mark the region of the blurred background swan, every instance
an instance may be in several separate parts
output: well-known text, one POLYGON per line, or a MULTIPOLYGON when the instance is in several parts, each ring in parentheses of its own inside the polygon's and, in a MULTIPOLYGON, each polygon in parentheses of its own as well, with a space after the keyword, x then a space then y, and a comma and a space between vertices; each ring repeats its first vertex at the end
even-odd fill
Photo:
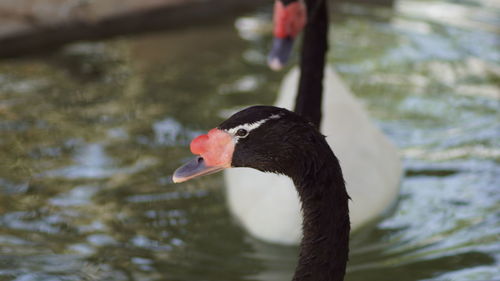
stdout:
MULTIPOLYGON (((401 177, 401 163, 397 149, 371 121, 366 111, 331 67, 324 64, 327 50, 328 25, 323 24, 328 21, 327 2, 319 1, 288 1, 285 7, 281 0, 276 0, 274 11, 274 41, 268 60, 270 67, 274 69, 281 69, 286 62, 294 39, 302 28, 298 27, 289 34, 283 31, 288 26, 301 26, 307 22, 304 32, 300 64, 301 75, 297 69, 290 72, 284 80, 275 106, 294 109, 320 128, 341 162, 348 192, 352 199, 350 203, 350 213, 351 227, 353 231, 378 217, 392 205, 397 196, 401 177), (310 11, 308 15, 306 9, 310 11)), ((224 170, 228 203, 231 211, 246 230, 256 237, 268 242, 287 244, 297 244, 300 240, 302 231, 301 208, 293 183, 288 177, 272 174, 266 174, 250 169, 241 169, 224 170)))

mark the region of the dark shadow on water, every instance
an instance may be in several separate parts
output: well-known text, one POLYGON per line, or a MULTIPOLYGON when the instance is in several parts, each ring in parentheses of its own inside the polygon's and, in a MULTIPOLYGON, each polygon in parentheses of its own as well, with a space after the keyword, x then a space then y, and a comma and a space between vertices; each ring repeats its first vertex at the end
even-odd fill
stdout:
POLYGON ((215 22, 233 21, 236 16, 249 11, 269 1, 265 0, 242 1, 228 0, 219 0, 217 1, 193 1, 186 4, 176 4, 145 10, 141 10, 128 13, 110 16, 97 21, 87 22, 78 20, 56 26, 47 26, 32 29, 0 40, 0 58, 7 58, 47 52, 51 52, 65 44, 77 41, 93 41, 111 38, 118 36, 165 30, 178 30, 196 26, 205 25, 215 22))

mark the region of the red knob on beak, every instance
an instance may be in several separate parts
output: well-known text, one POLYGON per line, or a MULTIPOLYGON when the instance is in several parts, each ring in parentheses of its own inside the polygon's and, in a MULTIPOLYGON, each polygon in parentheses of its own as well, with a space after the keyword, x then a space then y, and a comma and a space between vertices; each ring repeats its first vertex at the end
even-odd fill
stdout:
POLYGON ((274 36, 272 48, 268 57, 268 63, 271 69, 276 70, 280 70, 288 62, 295 37, 301 32, 305 25, 307 20, 307 11, 305 5, 301 0, 284 5, 280 0, 276 0, 274 8, 274 36))
POLYGON ((201 135, 192 140, 191 144, 190 145, 190 149, 193 154, 200 155, 206 151, 206 145, 209 138, 210 137, 206 134, 202 135, 201 135))
POLYGON ((235 145, 233 138, 229 133, 218 129, 212 129, 206 134, 198 136, 191 142, 190 147, 192 153, 198 155, 191 161, 182 166, 175 171, 173 177, 173 182, 181 182, 200 176, 209 174, 231 167, 231 163, 235 145))

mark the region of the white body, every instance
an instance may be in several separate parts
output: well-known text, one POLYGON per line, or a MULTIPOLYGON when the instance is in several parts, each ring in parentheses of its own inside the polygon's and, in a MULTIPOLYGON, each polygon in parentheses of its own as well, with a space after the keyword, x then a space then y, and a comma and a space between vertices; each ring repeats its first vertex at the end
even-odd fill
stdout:
MULTIPOLYGON (((340 161, 348 192, 351 197, 350 206, 351 225, 353 230, 374 219, 388 208, 397 196, 401 174, 401 162, 396 148, 371 121, 366 111, 334 71, 328 66, 325 70, 322 120, 321 131, 326 136, 329 144, 340 161)), ((226 169, 224 173, 226 182, 228 203, 231 211, 247 231, 256 237, 268 242, 287 244, 298 244, 302 234, 302 220, 300 204, 297 193, 292 182, 288 177, 262 172, 248 168, 226 169)), ((294 69, 287 76, 283 82, 276 106, 293 109, 299 74, 299 69, 294 69)))

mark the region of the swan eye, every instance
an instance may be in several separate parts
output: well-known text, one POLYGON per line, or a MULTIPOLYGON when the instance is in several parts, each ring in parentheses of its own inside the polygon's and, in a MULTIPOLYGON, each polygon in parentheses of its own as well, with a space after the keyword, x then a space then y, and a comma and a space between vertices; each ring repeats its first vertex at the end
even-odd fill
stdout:
POLYGON ((248 131, 244 129, 238 129, 238 130, 235 135, 241 138, 246 137, 248 135, 248 131))

